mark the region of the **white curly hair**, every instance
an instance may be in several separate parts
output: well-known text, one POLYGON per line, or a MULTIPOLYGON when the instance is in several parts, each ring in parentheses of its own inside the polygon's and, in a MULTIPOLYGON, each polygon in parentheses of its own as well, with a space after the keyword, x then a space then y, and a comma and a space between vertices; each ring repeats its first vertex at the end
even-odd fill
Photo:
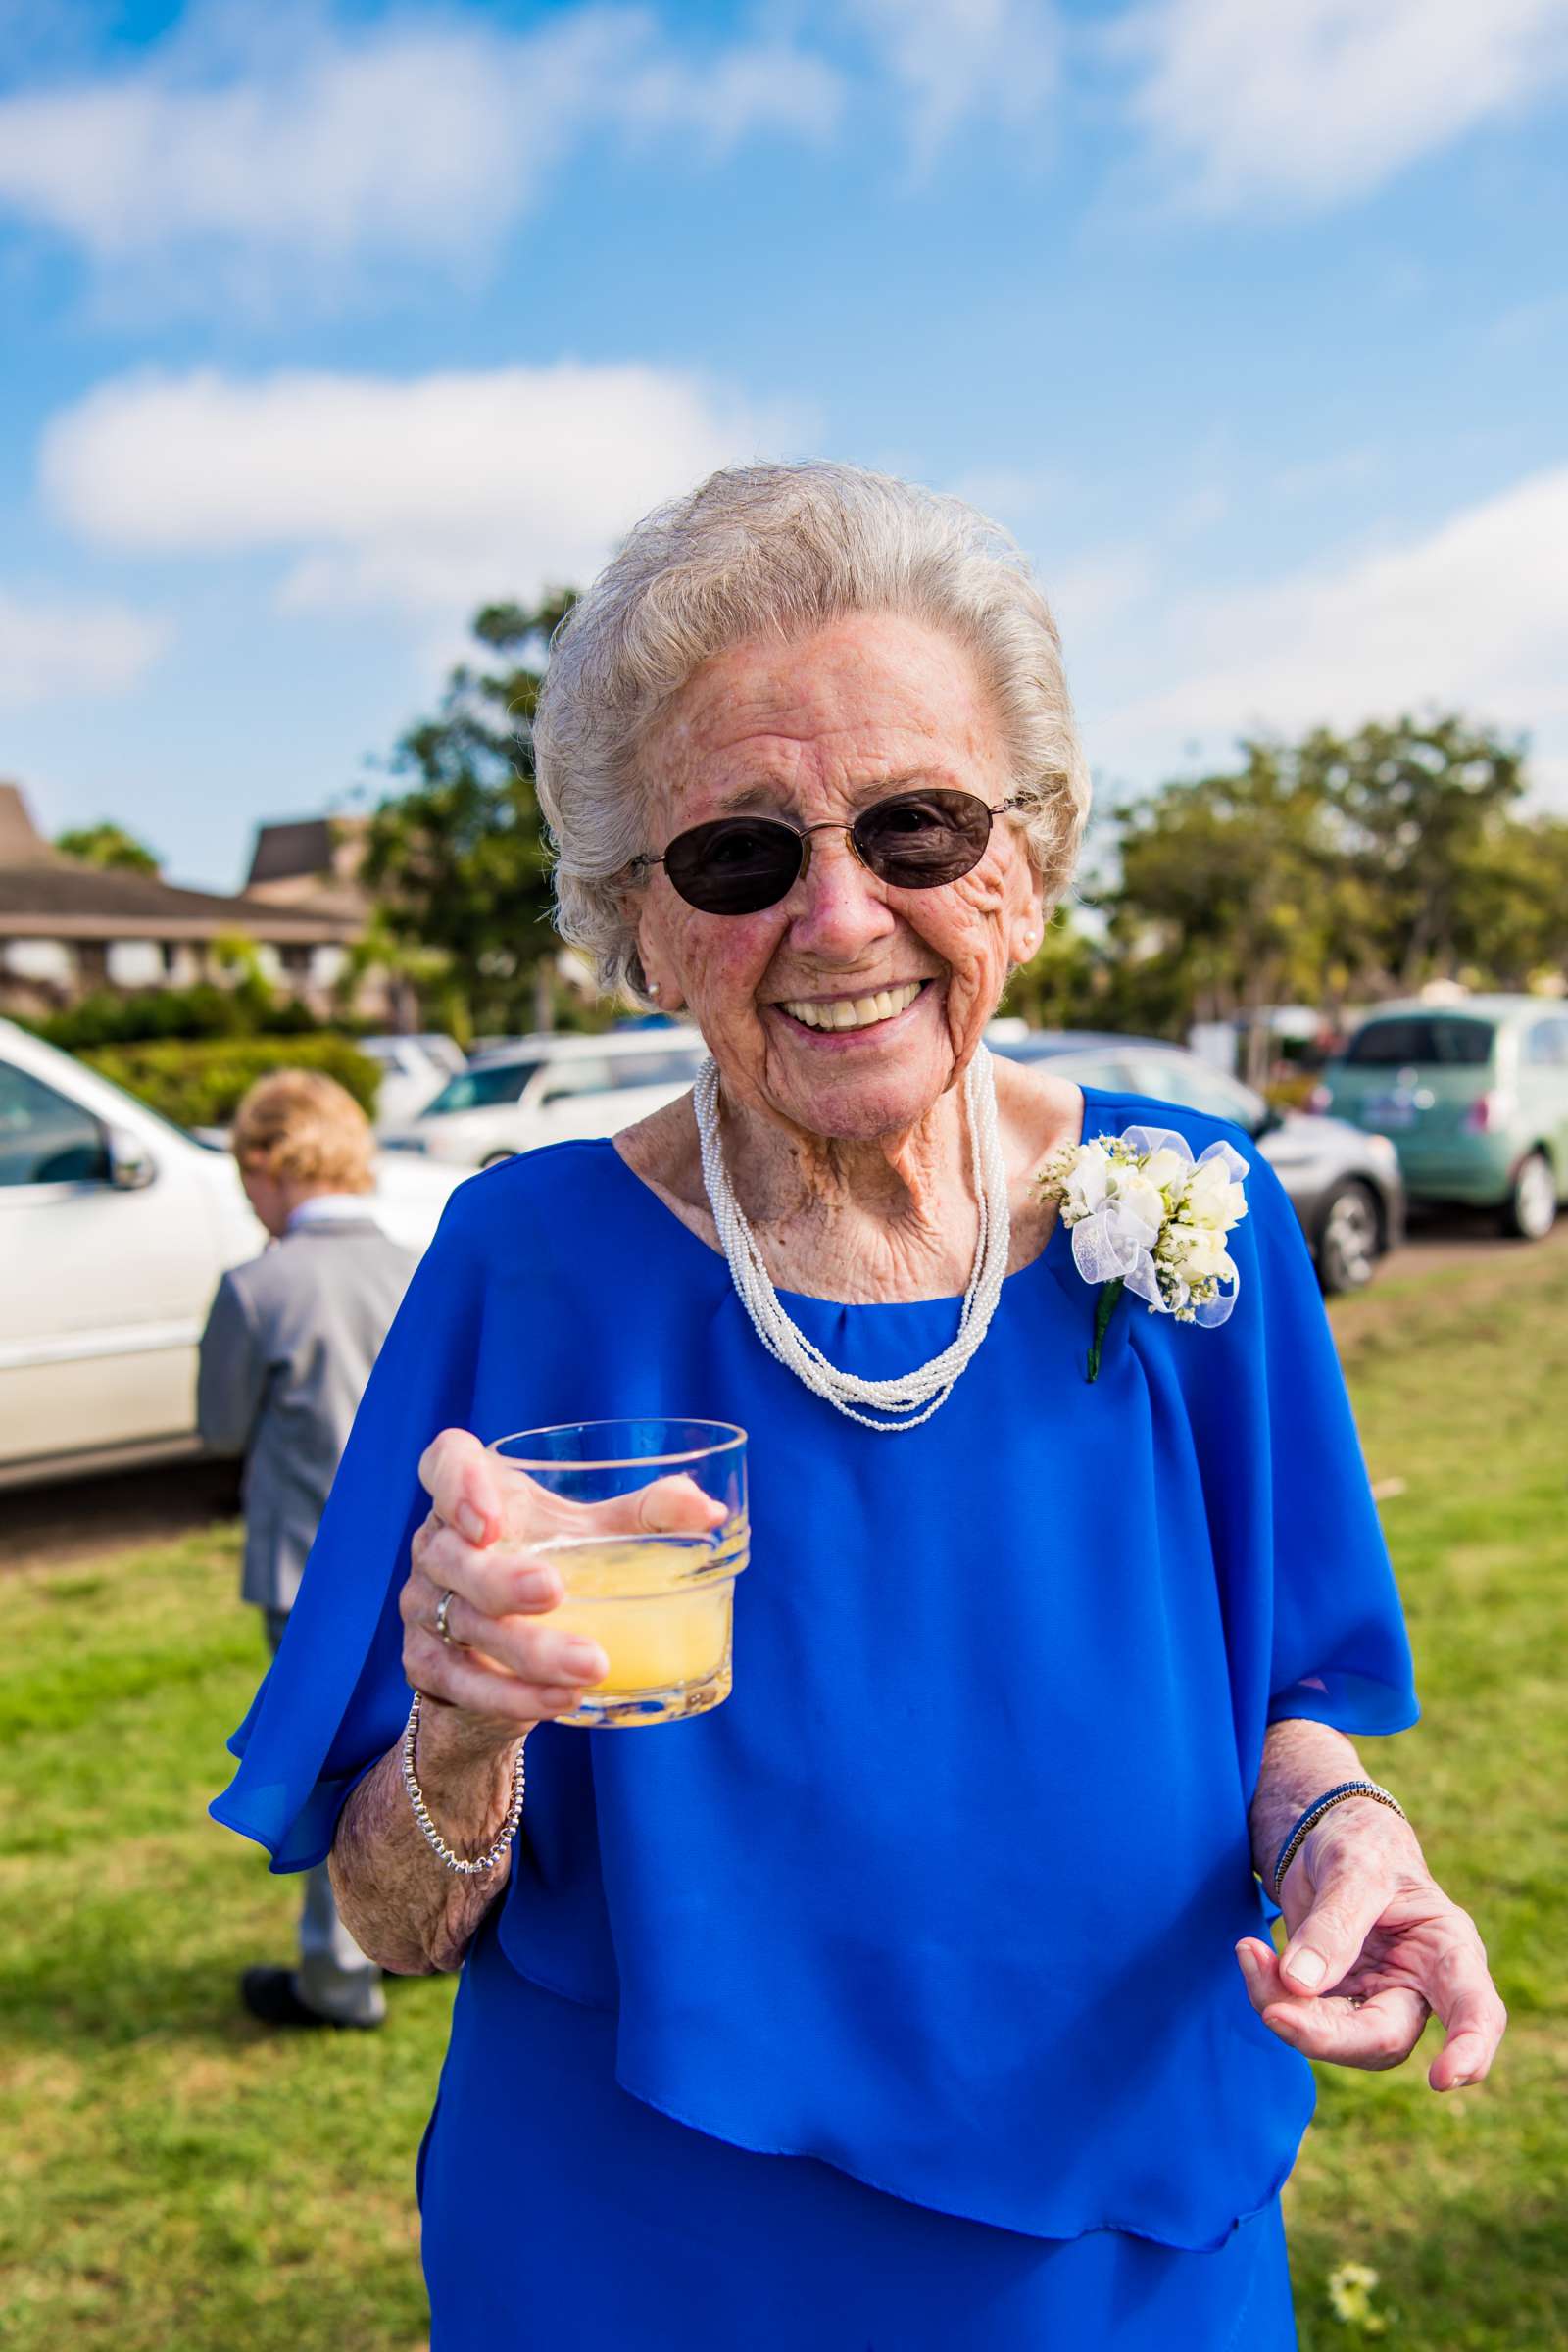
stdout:
POLYGON ((1045 597, 1011 535, 965 501, 844 463, 813 462, 728 466, 642 520, 557 630, 532 730, 538 796, 553 839, 559 931, 591 958, 601 987, 648 1002, 635 932, 632 863, 648 847, 636 760, 646 731, 706 660, 746 640, 796 637, 853 613, 897 613, 945 632, 972 653, 995 700, 1020 809, 1016 814, 1051 911, 1068 886, 1088 813, 1091 788, 1061 665, 1058 632, 1045 597))

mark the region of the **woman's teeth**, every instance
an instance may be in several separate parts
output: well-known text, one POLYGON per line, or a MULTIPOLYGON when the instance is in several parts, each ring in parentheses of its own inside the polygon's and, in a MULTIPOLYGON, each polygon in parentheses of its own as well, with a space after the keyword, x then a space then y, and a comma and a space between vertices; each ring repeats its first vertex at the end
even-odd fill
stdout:
POLYGON ((846 999, 829 1002, 784 1001, 782 1007, 791 1017, 811 1028, 840 1031, 863 1027, 891 1018, 908 1007, 919 994, 924 982, 915 982, 852 1000, 846 999))

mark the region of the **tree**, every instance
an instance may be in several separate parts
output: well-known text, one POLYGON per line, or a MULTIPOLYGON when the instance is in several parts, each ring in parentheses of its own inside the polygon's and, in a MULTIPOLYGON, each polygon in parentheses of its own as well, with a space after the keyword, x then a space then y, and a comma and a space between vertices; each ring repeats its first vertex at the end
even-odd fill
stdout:
POLYGON ((1522 820, 1513 810, 1526 788, 1524 745, 1454 713, 1368 724, 1348 738, 1317 728, 1296 744, 1244 740, 1236 768, 1171 784, 1120 811, 1119 877, 1104 896, 1120 956, 1106 997, 1105 1024, 1180 1032, 1196 1018, 1243 1020, 1249 1077, 1261 1079, 1270 1050, 1265 1008, 1297 998, 1321 1005, 1331 1018, 1349 1003, 1411 991, 1433 977, 1456 978, 1475 986, 1522 987, 1561 964, 1568 950, 1568 825, 1558 819, 1522 820))
POLYGON ((163 864, 161 857, 122 826, 105 818, 85 827, 69 829, 56 836, 54 846, 66 855, 99 868, 158 875, 163 864))
POLYGON ((1266 1009, 1298 997, 1322 995, 1336 933, 1354 932, 1362 915, 1356 883, 1337 854, 1331 810, 1318 784, 1302 777, 1292 755, 1281 745, 1247 740, 1238 769, 1163 786, 1147 801, 1121 808, 1120 878, 1108 895, 1112 937, 1135 974, 1146 965, 1145 987, 1167 1007, 1167 1024, 1180 1030, 1196 1019, 1243 1018, 1247 1037, 1246 1069, 1254 1080, 1263 1076, 1269 1046, 1266 1009))
POLYGON ((1346 863, 1362 884, 1372 931, 1364 944, 1389 982, 1403 993, 1434 977, 1455 978, 1466 963, 1490 964, 1496 942, 1484 940, 1477 926, 1476 875, 1491 865, 1513 825, 1512 810, 1526 789, 1525 745, 1452 712, 1422 721, 1407 715, 1391 724, 1371 723, 1343 740, 1319 728, 1290 756, 1302 788, 1332 808, 1346 863))
POLYGON ((393 1026, 408 1029, 419 1027, 421 1006, 429 1013, 431 1025, 446 1029, 466 1043, 472 1034, 466 996, 453 977, 451 956, 442 949, 427 948, 392 929, 384 906, 375 906, 363 931, 350 947, 333 989, 333 1000, 343 1014, 353 1016, 365 979, 373 972, 388 995, 393 1026))
POLYGON ((1061 905, 1047 925, 1040 947, 1032 960, 1012 974, 1001 1007, 1004 1013, 1021 1015, 1034 1027, 1054 1029, 1093 1025, 1102 1017, 1098 1001, 1108 984, 1103 956, 1094 939, 1074 920, 1070 906, 1061 905))
POLYGON ((448 1017, 466 1032, 552 1025, 552 973, 558 943, 553 929, 548 848, 534 788, 531 730, 549 636, 576 599, 573 591, 557 591, 532 608, 505 603, 482 608, 472 623, 472 635, 501 662, 495 667, 461 664, 451 672, 438 711, 406 731, 390 762, 391 772, 414 779, 407 790, 384 799, 370 819, 363 875, 382 896, 381 918, 394 937, 444 956, 448 1017))
POLYGON ((1568 820, 1544 815, 1533 819, 1508 818, 1490 827, 1468 852, 1463 864, 1463 906, 1462 949, 1467 956, 1456 976, 1474 984, 1521 990, 1561 982, 1568 959, 1568 820))

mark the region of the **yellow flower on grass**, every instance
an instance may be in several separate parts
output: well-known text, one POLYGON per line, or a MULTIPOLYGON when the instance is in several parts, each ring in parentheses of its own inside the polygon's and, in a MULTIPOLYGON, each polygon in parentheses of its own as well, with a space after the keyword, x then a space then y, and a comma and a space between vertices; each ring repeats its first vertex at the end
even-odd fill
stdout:
POLYGON ((1344 2325, 1368 2337, 1381 2336, 1387 2332, 1388 2319, 1373 2308, 1372 2296, 1379 2283, 1379 2273, 1368 2265, 1352 2261, 1341 2265, 1330 2275, 1327 2284, 1328 2300, 1336 2318, 1344 2325))

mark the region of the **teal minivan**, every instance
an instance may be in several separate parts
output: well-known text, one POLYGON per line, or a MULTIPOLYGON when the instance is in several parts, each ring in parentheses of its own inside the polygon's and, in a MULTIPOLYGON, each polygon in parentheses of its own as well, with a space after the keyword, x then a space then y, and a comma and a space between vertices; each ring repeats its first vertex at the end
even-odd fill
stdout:
POLYGON ((1529 995, 1477 995, 1446 1004, 1407 1000, 1383 1005, 1355 1029, 1342 1054, 1327 1064, 1308 1106, 1392 1138, 1410 1201, 1458 1202, 1498 1209, 1505 1230, 1530 1240, 1544 1238, 1554 1223, 1558 1204, 1568 1194, 1568 1004, 1529 995))

